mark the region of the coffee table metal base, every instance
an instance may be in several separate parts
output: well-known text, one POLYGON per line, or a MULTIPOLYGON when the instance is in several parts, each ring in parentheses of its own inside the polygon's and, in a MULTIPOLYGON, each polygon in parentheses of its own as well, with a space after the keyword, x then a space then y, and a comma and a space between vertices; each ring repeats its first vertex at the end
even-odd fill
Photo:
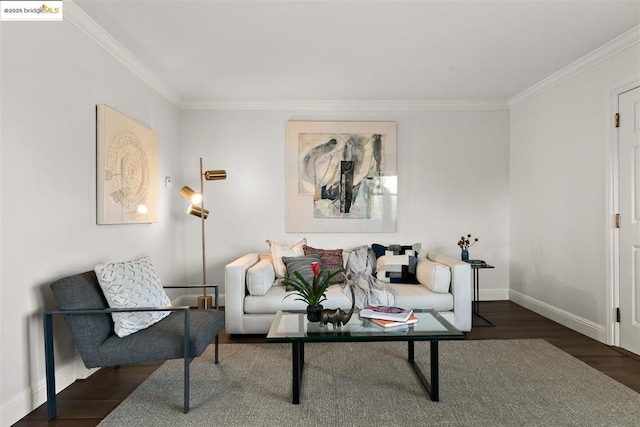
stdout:
POLYGON ((430 396, 432 401, 439 401, 439 369, 438 346, 438 341, 433 339, 430 343, 430 381, 428 381, 414 358, 414 341, 408 341, 408 360, 411 366, 427 392, 430 396))
MULTIPOLYGON (((438 340, 430 340, 430 380, 428 380, 415 360, 415 353, 414 340, 408 340, 408 361, 418 378, 433 401, 439 401, 439 368, 438 345, 438 340)), ((302 379, 304 367, 304 341, 292 341, 292 372, 293 376, 292 385, 292 404, 299 404, 302 385, 302 379)))

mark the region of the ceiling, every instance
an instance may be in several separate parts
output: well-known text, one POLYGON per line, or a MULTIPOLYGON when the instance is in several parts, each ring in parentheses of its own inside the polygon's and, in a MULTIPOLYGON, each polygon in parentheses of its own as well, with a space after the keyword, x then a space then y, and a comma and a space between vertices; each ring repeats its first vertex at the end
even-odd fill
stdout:
POLYGON ((640 24, 640 0, 502 0, 498 1, 468 0, 435 1, 431 0, 323 0, 256 0, 198 0, 74 0, 75 4, 105 30, 149 70, 151 74, 173 93, 180 104, 188 106, 215 102, 336 101, 505 101, 627 31, 640 24))

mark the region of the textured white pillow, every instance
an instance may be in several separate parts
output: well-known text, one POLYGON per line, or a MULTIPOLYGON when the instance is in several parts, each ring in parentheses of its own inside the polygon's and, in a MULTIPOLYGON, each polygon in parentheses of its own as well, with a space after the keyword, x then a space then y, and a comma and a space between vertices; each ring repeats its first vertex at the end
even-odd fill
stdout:
POLYGON ((272 286, 275 280, 275 271, 270 258, 264 258, 252 266, 247 270, 246 281, 247 288, 250 294, 254 296, 264 296, 272 286))
POLYGON ((279 244, 269 240, 265 241, 269 244, 272 258, 273 265, 275 270, 276 277, 280 279, 287 276, 286 266, 282 260, 282 256, 293 257, 304 256, 303 245, 304 247, 307 243, 306 237, 291 247, 279 244))
MULTIPOLYGON (((115 308, 125 308, 171 306, 171 302, 161 285, 155 269, 149 257, 143 254, 128 261, 96 265, 95 271, 100 285, 110 307, 115 308)), ((120 338, 146 328, 168 316, 170 311, 156 312, 112 313, 115 332, 120 338)))
POLYGON ((439 293, 448 293, 449 291, 451 279, 451 272, 448 266, 430 261, 430 260, 424 258, 419 260, 416 270, 416 276, 419 282, 434 292, 439 293))

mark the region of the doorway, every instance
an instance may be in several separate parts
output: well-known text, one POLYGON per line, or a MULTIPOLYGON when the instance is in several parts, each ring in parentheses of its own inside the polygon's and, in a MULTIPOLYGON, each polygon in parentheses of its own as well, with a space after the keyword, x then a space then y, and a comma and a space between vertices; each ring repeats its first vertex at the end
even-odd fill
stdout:
POLYGON ((619 91, 615 100, 616 113, 614 123, 615 128, 614 143, 617 147, 617 213, 615 217, 615 226, 617 230, 617 261, 615 267, 617 274, 616 288, 617 311, 616 315, 618 332, 614 344, 626 350, 640 355, 640 87, 636 86, 619 91))

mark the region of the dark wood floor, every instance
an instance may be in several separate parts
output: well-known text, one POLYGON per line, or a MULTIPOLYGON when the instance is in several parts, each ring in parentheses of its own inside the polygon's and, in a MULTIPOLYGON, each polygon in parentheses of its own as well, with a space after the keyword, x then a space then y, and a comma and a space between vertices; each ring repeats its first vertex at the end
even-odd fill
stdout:
MULTIPOLYGON (((640 357, 602 344, 530 311, 512 302, 507 301, 481 302, 480 313, 496 325, 493 327, 474 327, 472 332, 466 334, 466 339, 523 339, 542 338, 614 379, 640 393, 640 357)), ((19 426, 95 426, 156 369, 162 363, 151 363, 132 366, 124 366, 118 369, 108 368, 102 369, 86 380, 77 381, 58 395, 58 418, 50 422, 46 421, 46 409, 44 404, 14 425, 19 426)), ((230 336, 224 332, 220 336, 220 343, 248 343, 265 342, 265 336, 230 336)), ((483 323, 481 319, 477 319, 478 325, 483 323)))

